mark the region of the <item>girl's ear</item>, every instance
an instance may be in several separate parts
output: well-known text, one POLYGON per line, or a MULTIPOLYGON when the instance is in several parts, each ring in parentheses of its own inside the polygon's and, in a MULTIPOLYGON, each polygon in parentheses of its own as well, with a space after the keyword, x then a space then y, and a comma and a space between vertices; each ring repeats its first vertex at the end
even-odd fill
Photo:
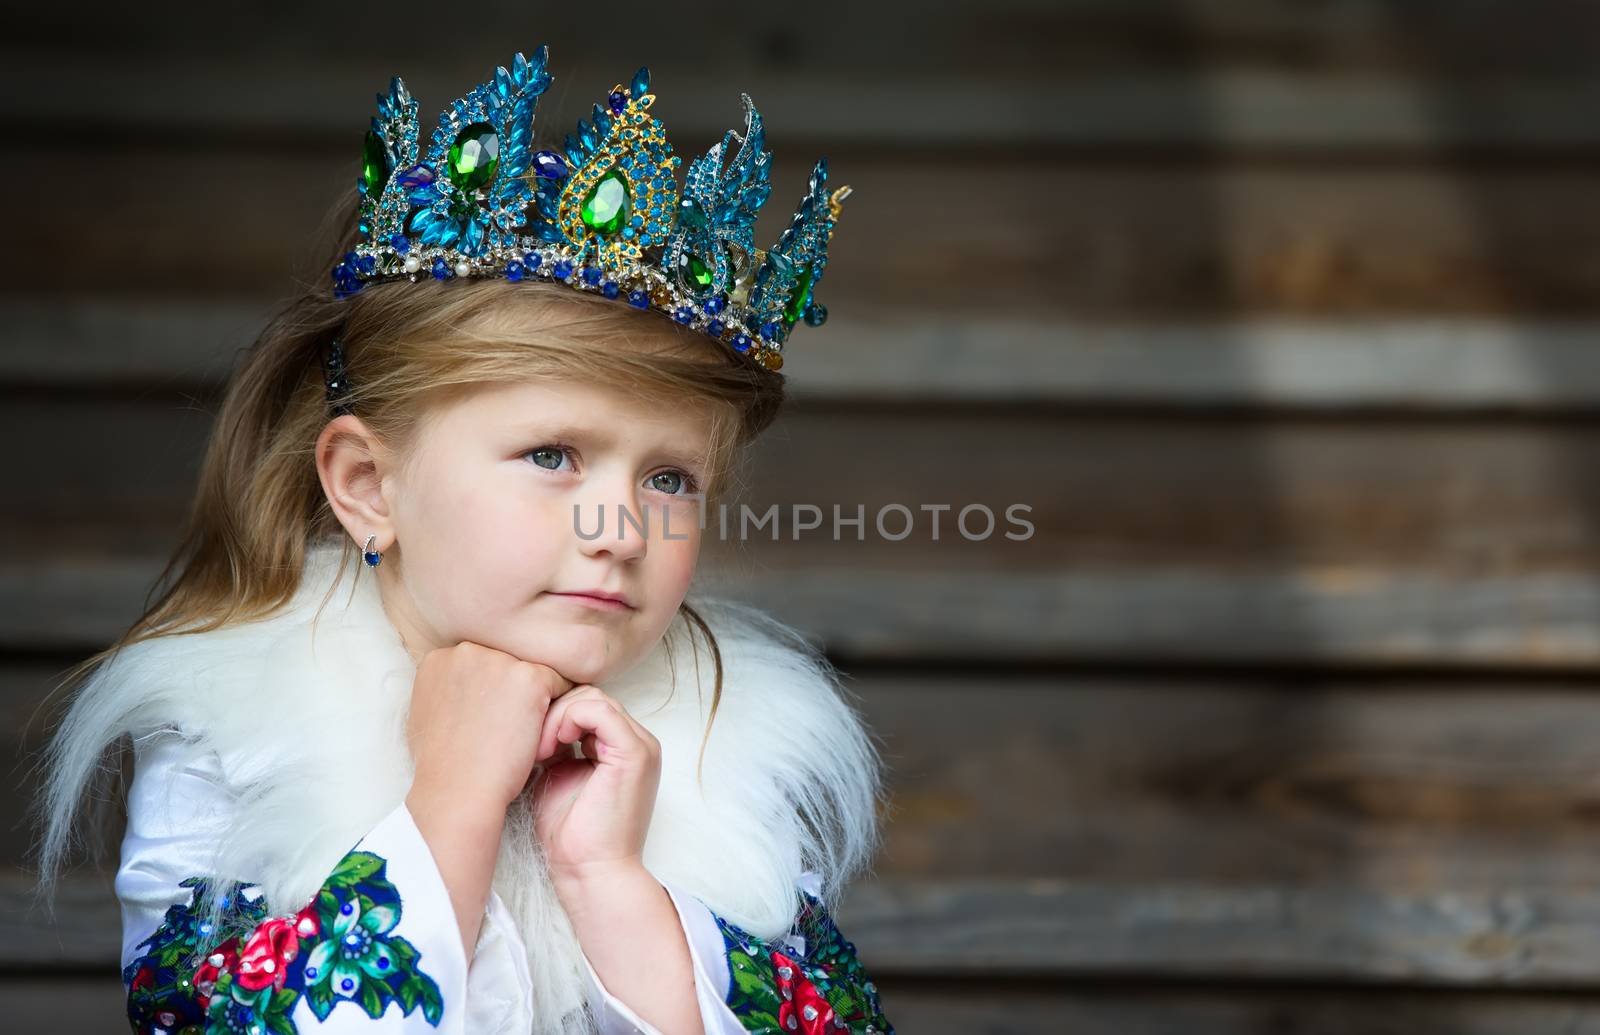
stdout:
POLYGON ((377 439, 358 417, 347 414, 332 418, 320 433, 315 446, 315 459, 319 478, 331 508, 339 521, 355 541, 364 544, 370 534, 378 536, 373 548, 381 551, 393 543, 395 536, 388 502, 383 493, 383 481, 388 472, 388 456, 377 439))

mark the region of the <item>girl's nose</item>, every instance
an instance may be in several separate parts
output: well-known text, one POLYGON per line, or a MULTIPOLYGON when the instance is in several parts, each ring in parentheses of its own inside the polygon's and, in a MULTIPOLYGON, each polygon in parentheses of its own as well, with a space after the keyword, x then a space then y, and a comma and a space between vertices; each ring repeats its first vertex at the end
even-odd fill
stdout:
POLYGON ((621 560, 645 555, 650 537, 659 534, 658 526, 664 518, 660 507, 646 507, 634 494, 610 494, 589 499, 580 505, 576 528, 580 545, 589 555, 608 553, 621 560))

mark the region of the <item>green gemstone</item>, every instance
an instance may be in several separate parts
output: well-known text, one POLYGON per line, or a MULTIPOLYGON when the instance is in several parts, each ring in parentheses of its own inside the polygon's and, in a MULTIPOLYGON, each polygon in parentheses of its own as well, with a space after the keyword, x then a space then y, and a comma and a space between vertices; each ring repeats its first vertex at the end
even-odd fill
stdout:
POLYGON ((626 178, 617 170, 613 169, 604 175, 587 194, 580 209, 580 216, 584 224, 600 233, 608 235, 616 233, 626 223, 628 212, 629 192, 626 178))
POLYGON ((681 224, 696 230, 704 228, 708 222, 707 216, 703 207, 697 199, 690 197, 684 197, 680 200, 678 217, 681 224))
POLYGON ((713 273, 709 266, 698 256, 686 251, 681 254, 679 264, 680 274, 685 285, 698 294, 709 290, 713 280, 713 273))
POLYGON ((806 266, 792 288, 786 303, 783 317, 786 325, 791 326, 800 318, 810 300, 812 281, 812 267, 806 266))
POLYGON ((384 142, 376 131, 369 129, 365 135, 363 150, 363 161, 361 179, 361 185, 364 193, 370 197, 380 194, 390 175, 384 142))
POLYGON ((499 137, 489 122, 479 122, 467 126, 459 133, 448 154, 448 172, 451 179, 462 190, 471 191, 487 184, 493 177, 498 164, 499 137))

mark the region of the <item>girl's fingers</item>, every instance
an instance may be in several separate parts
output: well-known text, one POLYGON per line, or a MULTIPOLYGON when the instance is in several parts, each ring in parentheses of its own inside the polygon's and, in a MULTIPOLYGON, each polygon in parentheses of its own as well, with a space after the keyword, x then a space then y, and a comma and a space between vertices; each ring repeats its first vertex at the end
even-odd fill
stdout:
POLYGON ((581 755, 585 759, 593 761, 597 758, 597 736, 593 733, 586 733, 577 742, 581 755))
POLYGON ((540 761, 553 755, 561 745, 579 741, 589 734, 593 735, 591 742, 584 745, 585 758, 601 762, 609 749, 623 750, 642 742, 639 732, 621 707, 602 694, 579 696, 570 693, 557 701, 547 713, 538 756, 540 761))
POLYGON ((556 740, 555 734, 562 709, 573 701, 604 695, 596 686, 579 684, 550 703, 543 718, 536 758, 541 762, 553 755, 561 746, 561 742, 556 740))

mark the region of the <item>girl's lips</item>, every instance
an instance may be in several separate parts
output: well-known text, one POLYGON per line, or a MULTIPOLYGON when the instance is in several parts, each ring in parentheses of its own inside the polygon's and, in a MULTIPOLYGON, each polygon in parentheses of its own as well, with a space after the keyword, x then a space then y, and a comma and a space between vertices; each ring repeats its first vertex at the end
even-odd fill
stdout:
POLYGON ((633 610, 630 605, 621 601, 607 599, 579 593, 569 593, 551 592, 550 595, 574 602, 580 605, 606 611, 621 612, 633 610))

